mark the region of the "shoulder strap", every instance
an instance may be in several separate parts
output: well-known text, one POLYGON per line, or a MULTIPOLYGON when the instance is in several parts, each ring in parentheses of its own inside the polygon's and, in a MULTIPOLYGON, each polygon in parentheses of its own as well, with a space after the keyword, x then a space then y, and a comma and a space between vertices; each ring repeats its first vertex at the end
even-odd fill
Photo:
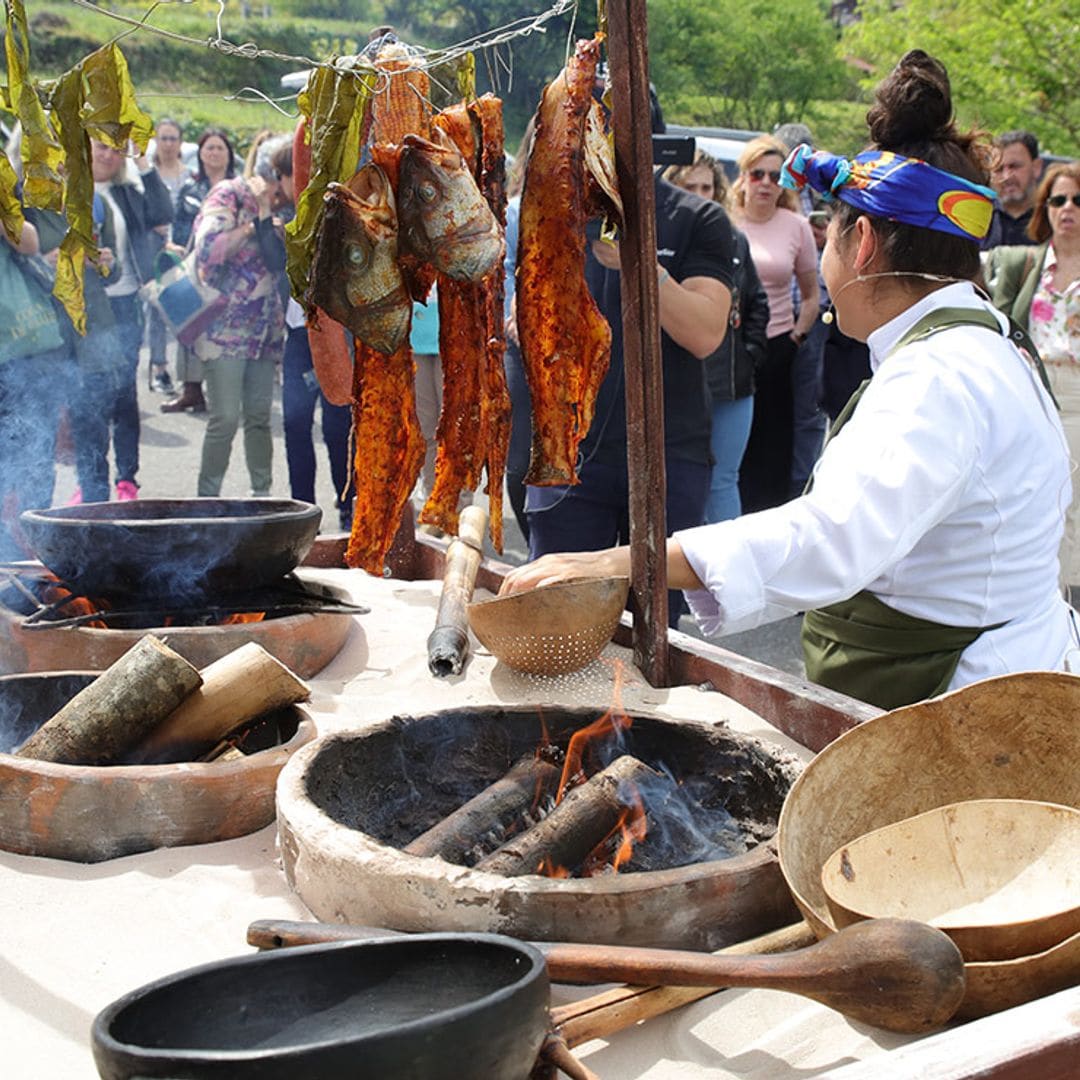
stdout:
MULTIPOLYGON (((939 332, 961 325, 971 325, 991 330, 996 333, 1004 333, 997 318, 990 311, 968 308, 941 308, 930 312, 911 327, 901 338, 890 352, 890 354, 911 343, 923 340, 939 332)), ((1007 315, 1009 330, 1004 335, 1021 351, 1027 355, 1034 366, 1041 382, 1056 408, 1060 411, 1060 406, 1053 394, 1045 368, 1037 349, 1027 333, 1012 317, 1007 315)))

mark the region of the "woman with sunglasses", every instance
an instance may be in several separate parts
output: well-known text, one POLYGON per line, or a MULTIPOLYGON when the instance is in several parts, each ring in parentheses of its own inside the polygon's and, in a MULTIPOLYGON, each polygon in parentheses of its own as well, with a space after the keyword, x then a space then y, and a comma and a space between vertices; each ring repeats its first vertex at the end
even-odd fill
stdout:
POLYGON ((781 168, 787 151, 783 144, 769 135, 749 142, 739 161, 740 174, 732 188, 734 223, 748 238, 752 258, 768 297, 769 315, 766 356, 757 371, 752 426, 740 473, 739 483, 743 513, 761 510, 785 503, 790 495, 794 426, 792 368, 799 347, 818 317, 819 297, 817 251, 810 225, 798 211, 799 201, 795 193, 780 186, 781 168), (797 319, 791 291, 795 281, 801 299, 797 319))
MULTIPOLYGON (((1049 169, 1038 188, 1028 234, 1039 246, 1008 246, 995 248, 989 253, 986 274, 995 304, 1027 330, 1040 355, 1059 406, 1072 460, 1080 460, 1080 163, 1058 164, 1049 169)), ((1060 553, 1062 580, 1071 590, 1080 588, 1080 500, 1074 498, 1067 511, 1064 541, 1060 553)))
MULTIPOLYGON (((667 543, 668 586, 682 588, 707 635, 734 633, 801 612, 807 673, 813 681, 884 708, 896 708, 985 678, 1017 671, 1063 669, 1072 648, 1070 610, 1059 589, 1057 553, 1063 530, 1063 507, 1071 497, 1067 446, 1053 402, 1033 367, 1014 342, 1008 322, 974 287, 980 271, 979 242, 990 225, 994 194, 985 184, 988 157, 973 136, 954 125, 947 73, 933 57, 914 49, 882 84, 868 116, 872 146, 852 160, 798 146, 784 164, 784 181, 797 189, 806 185, 836 201, 821 268, 841 329, 869 345, 873 375, 837 419, 806 493, 775 509, 676 533, 667 543)), ((510 571, 501 590, 506 593, 579 577, 629 574, 628 547, 549 557, 510 571)))

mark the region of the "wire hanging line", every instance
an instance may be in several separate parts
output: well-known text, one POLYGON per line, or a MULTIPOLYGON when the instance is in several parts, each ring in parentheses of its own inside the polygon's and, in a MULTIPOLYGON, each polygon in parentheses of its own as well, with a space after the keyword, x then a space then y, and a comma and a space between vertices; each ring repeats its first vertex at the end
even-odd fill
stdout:
MULTIPOLYGON (((151 33, 177 42, 214 50, 222 54, 250 59, 268 58, 310 68, 326 68, 341 74, 392 76, 398 72, 378 71, 369 59, 361 55, 342 56, 324 60, 263 48, 253 41, 238 44, 225 37, 225 0, 217 0, 218 11, 215 17, 215 34, 202 38, 166 29, 147 21, 157 8, 167 4, 186 4, 191 0, 156 0, 140 18, 103 9, 91 0, 70 0, 71 3, 128 26, 117 38, 136 32, 151 33)), ((512 67, 512 42, 535 33, 546 33, 548 23, 569 11, 577 12, 578 0, 555 0, 551 7, 539 14, 520 17, 502 26, 451 45, 432 49, 410 44, 410 70, 428 70, 455 62, 476 51, 493 54, 494 60, 488 60, 488 71, 494 76, 501 68, 510 76, 512 67), (498 49, 505 47, 510 59, 504 58, 498 49)), ((272 104, 275 99, 266 98, 272 104)))

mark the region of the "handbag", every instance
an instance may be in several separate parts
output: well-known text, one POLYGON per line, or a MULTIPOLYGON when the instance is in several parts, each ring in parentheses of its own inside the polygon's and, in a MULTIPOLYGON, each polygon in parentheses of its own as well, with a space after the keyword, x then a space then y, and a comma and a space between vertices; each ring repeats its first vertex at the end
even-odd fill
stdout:
POLYGON ((140 288, 140 296, 158 310, 181 344, 190 347, 210 326, 225 308, 227 301, 223 293, 202 281, 197 268, 194 250, 181 259, 170 252, 159 252, 155 265, 155 279, 140 288), (161 271, 163 260, 173 263, 168 269, 161 271))
POLYGON ((0 255, 0 362, 53 351, 66 345, 63 331, 48 285, 43 284, 31 269, 28 259, 13 251, 5 241, 0 240, 3 251, 0 255))

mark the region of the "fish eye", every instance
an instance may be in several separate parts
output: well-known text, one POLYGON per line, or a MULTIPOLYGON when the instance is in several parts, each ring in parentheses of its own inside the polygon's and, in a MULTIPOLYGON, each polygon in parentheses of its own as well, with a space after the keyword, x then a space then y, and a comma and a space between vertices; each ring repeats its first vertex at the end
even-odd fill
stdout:
POLYGON ((417 191, 423 201, 430 203, 435 199, 438 193, 435 185, 429 182, 425 182, 418 185, 417 191))
POLYGON ((356 266, 361 267, 365 266, 369 260, 368 253, 363 247, 356 245, 348 245, 347 258, 350 263, 356 266))

